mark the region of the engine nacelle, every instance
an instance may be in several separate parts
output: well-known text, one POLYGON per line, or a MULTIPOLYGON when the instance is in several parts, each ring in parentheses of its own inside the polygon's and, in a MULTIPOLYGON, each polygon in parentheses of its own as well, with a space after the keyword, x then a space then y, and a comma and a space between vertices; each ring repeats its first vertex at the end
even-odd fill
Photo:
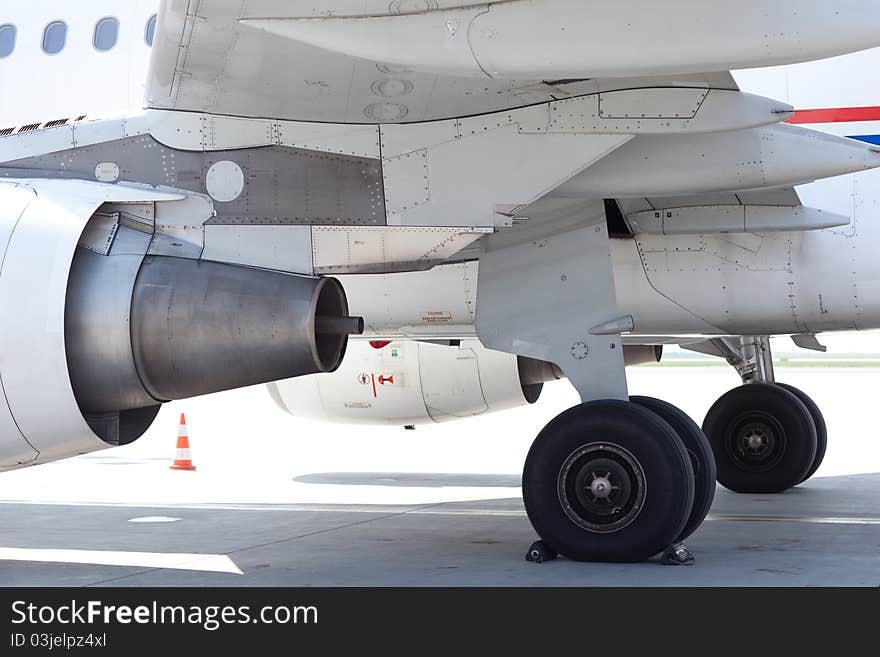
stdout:
POLYGON ((132 442, 150 426, 163 402, 301 375, 334 371, 343 359, 349 334, 363 332, 362 319, 349 317, 346 297, 339 281, 285 274, 227 264, 154 254, 152 223, 119 208, 174 201, 181 198, 153 190, 73 181, 0 181, 0 471, 132 442))
MULTIPOLYGON (((298 417, 350 424, 409 425, 449 421, 527 405, 538 401, 545 382, 564 378, 562 371, 554 364, 486 349, 477 339, 463 339, 453 346, 408 340, 385 342, 352 341, 342 365, 332 374, 279 381, 268 385, 271 396, 282 409, 298 417)), ((660 361, 663 348, 652 346, 624 346, 627 366, 660 361)))
POLYGON ((514 356, 485 349, 477 340, 468 339, 455 346, 409 341, 393 341, 378 349, 364 340, 352 341, 342 365, 332 375, 310 376, 268 384, 270 392, 282 409, 296 416, 342 423, 393 425, 412 425, 452 420, 520 406, 537 401, 541 386, 539 367, 528 373, 537 376, 523 383, 520 377, 520 359, 514 356))

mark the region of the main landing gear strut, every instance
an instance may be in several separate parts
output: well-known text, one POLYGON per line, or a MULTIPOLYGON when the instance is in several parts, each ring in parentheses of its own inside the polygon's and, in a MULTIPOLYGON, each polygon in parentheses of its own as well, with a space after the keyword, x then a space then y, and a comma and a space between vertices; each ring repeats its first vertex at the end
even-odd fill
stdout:
POLYGON ((703 428, 712 445, 718 472, 718 482, 734 492, 767 494, 783 492, 809 479, 821 465, 827 447, 827 431, 821 411, 811 398, 795 387, 775 382, 769 340, 765 337, 745 337, 738 344, 730 339, 711 340, 718 355, 723 355, 740 372, 744 385, 725 394, 712 406, 705 419, 703 428))
POLYGON ((586 223, 581 215, 576 222, 569 216, 536 221, 540 234, 529 226, 485 239, 481 250, 477 327, 479 337, 487 347, 553 362, 562 368, 585 402, 560 414, 541 431, 531 447, 524 466, 522 485, 526 513, 541 539, 530 548, 526 559, 538 562, 550 560, 558 554, 574 560, 624 562, 643 561, 662 553, 664 563, 688 564, 694 560, 682 543, 702 524, 714 497, 716 473, 711 447, 702 430, 681 410, 661 400, 628 396, 620 334, 634 329, 632 317, 619 317, 613 283, 609 242, 603 216, 586 223))

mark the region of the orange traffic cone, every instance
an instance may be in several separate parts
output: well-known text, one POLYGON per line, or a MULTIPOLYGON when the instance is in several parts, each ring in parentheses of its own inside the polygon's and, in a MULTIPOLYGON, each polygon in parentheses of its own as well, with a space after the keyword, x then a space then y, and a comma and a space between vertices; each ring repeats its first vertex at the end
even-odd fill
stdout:
POLYGON ((173 465, 169 468, 174 470, 193 471, 197 469, 192 463, 188 438, 188 434, 186 424, 185 415, 181 412, 180 421, 179 434, 177 439, 176 456, 173 465))

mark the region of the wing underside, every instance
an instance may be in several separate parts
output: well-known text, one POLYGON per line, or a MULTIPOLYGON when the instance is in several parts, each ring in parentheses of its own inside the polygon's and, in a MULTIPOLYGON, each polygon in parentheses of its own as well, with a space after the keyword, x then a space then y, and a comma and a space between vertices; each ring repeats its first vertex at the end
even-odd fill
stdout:
POLYGON ((668 77, 600 79, 500 79, 419 72, 404 66, 349 55, 262 30, 254 21, 266 17, 303 16, 352 13, 353 2, 322 3, 319 9, 314 3, 271 0, 169 0, 163 3, 152 59, 146 99, 150 108, 205 112, 239 116, 342 123, 405 123, 438 120, 500 111, 600 92, 642 87, 679 86, 718 89, 737 89, 729 73, 700 73, 668 77))

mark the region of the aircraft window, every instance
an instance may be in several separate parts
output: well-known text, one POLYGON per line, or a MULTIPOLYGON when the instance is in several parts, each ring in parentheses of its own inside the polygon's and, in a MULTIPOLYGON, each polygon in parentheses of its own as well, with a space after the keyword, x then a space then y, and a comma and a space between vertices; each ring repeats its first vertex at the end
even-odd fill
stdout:
POLYGON ((111 50, 116 44, 118 40, 119 28, 119 22, 116 18, 108 17, 98 21, 95 27, 93 39, 93 44, 96 50, 103 52, 111 50))
POLYGON ((156 26, 157 20, 157 15, 155 14, 148 19, 146 26, 145 33, 145 41, 147 45, 152 47, 155 35, 156 26))
POLYGON ((62 21, 53 21, 47 25, 43 32, 42 47, 43 51, 47 54, 53 55, 62 51, 66 44, 67 30, 67 24, 62 21))
POLYGON ((0 59, 7 57, 13 52, 15 45, 17 31, 15 25, 7 24, 0 26, 0 59))

